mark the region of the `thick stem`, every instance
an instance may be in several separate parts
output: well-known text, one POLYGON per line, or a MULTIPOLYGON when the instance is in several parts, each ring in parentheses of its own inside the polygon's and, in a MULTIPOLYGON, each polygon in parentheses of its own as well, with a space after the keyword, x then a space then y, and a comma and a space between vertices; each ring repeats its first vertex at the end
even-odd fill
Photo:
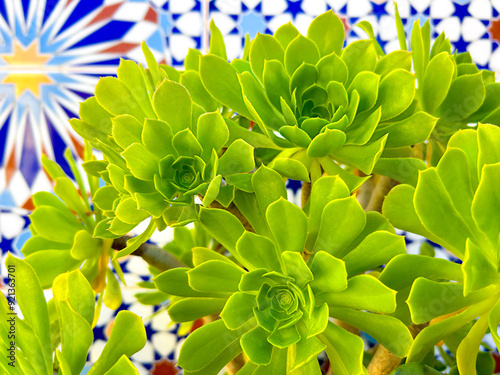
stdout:
POLYGON ((303 207, 306 205, 308 200, 311 193, 311 183, 307 182, 303 182, 302 184, 301 203, 301 207, 303 207))
MULTIPOLYGON (((152 244, 144 243, 139 246, 140 247, 131 254, 142 258, 150 265, 154 267, 163 272, 169 269, 180 267, 185 267, 185 265, 172 255, 160 247, 152 244)), ((113 250, 123 250, 126 246, 127 240, 131 238, 130 236, 124 236, 114 240, 112 246, 113 250)))
POLYGON ((380 176, 375 186, 372 191, 369 201, 365 208, 365 211, 374 211, 381 212, 382 208, 383 200, 384 202, 385 197, 393 187, 397 185, 398 182, 388 177, 384 176, 380 176))
MULTIPOLYGON (((367 369, 369 374, 370 375, 388 375, 400 365, 401 359, 387 349, 383 346, 379 344, 373 356, 367 369)), ((412 324, 409 329, 411 333, 414 338, 418 335, 418 333, 428 325, 428 323, 418 325, 412 324)))

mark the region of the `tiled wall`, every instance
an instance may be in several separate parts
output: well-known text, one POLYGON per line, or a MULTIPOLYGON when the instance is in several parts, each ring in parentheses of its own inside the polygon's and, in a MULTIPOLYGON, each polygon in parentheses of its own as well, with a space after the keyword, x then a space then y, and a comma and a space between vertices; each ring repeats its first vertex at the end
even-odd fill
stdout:
MULTIPOLYGON (((4 256, 8 250, 17 254, 29 235, 26 228, 28 222, 27 215, 32 207, 31 196, 35 191, 51 189, 50 181, 40 167, 40 158, 43 153, 66 166, 62 153, 68 147, 77 155, 81 155, 82 147, 78 137, 69 126, 67 119, 77 116, 79 102, 90 96, 99 77, 114 74, 120 57, 143 61, 140 44, 145 39, 158 60, 182 68, 183 59, 189 48, 205 50, 208 44, 208 22, 212 17, 225 36, 230 59, 241 55, 245 34, 269 33, 290 20, 304 33, 313 17, 331 8, 344 20, 348 42, 364 35, 355 25, 359 20, 367 20, 372 23, 381 44, 388 52, 398 48, 392 1, 378 0, 149 0, 0 0, 0 247, 4 256)), ((500 72, 500 0, 398 0, 400 13, 408 31, 415 20, 430 20, 434 37, 444 29, 457 51, 470 51, 477 65, 500 72)), ((173 360, 177 343, 176 326, 167 327, 168 318, 163 314, 150 321, 151 314, 159 307, 145 307, 135 302, 133 295, 138 289, 128 288, 125 292, 123 308, 128 308, 144 317, 150 340, 146 348, 134 357, 143 374, 154 368, 155 375, 175 373, 169 360, 173 360)), ((105 310, 95 331, 96 341, 89 360, 94 358, 102 347, 115 312, 105 310)), ((147 278, 147 267, 138 259, 127 259, 123 265, 131 284, 147 278)))

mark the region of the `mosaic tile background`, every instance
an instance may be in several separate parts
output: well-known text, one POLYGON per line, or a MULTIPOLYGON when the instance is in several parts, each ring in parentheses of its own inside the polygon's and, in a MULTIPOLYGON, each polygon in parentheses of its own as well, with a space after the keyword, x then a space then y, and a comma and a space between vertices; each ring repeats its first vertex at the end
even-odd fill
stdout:
MULTIPOLYGON (((143 62, 139 44, 145 39, 159 61, 181 68, 189 47, 205 50, 208 44, 208 21, 212 17, 226 38, 229 59, 241 55, 245 34, 272 33, 282 24, 291 21, 304 33, 313 17, 331 8, 343 19, 348 42, 364 36, 362 31, 354 25, 359 21, 367 20, 372 23, 381 44, 388 53, 398 47, 392 1, 380 0, 79 0, 0 0, 0 245, 2 256, 1 274, 5 274, 3 262, 7 250, 20 255, 19 249, 29 237, 27 216, 32 208, 31 195, 36 191, 52 189, 48 179, 40 167, 40 156, 45 153, 68 169, 62 155, 68 146, 76 156, 81 155, 82 147, 78 137, 69 126, 67 119, 77 116, 79 102, 91 96, 99 76, 114 75, 120 57, 143 62)), ((458 52, 469 50, 478 66, 500 72, 500 0, 398 0, 399 10, 408 31, 415 20, 430 20, 434 37, 444 30, 458 52)), ((124 289, 124 301, 120 309, 128 309, 144 317, 149 339, 146 348, 132 357, 142 374, 173 374, 177 372, 172 364, 182 339, 177 336, 178 326, 170 325, 167 314, 152 315, 161 307, 144 306, 136 302, 134 295, 139 289, 133 286, 124 289)), ((99 355, 116 312, 104 309, 95 333, 95 342, 89 357, 91 362, 99 355)), ((123 262, 129 286, 147 279, 148 269, 141 259, 129 258, 123 262)), ((410 251, 416 250, 424 239, 410 235, 407 239, 410 251)), ((168 243, 171 233, 155 234, 154 241, 168 243)), ((297 184, 289 184, 290 199, 296 199, 297 184)))

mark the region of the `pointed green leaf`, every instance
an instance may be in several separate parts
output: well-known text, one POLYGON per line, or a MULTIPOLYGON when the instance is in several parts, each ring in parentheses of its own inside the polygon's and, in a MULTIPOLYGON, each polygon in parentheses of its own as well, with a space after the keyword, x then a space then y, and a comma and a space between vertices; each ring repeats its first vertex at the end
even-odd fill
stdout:
POLYGON ((244 334, 241 339, 241 347, 252 363, 255 363, 261 365, 268 365, 271 361, 271 356, 273 349, 273 347, 267 340, 269 333, 261 327, 257 326, 252 330, 244 334))
POLYGON ((415 76, 411 73, 402 69, 397 69, 385 76, 380 83, 379 89, 379 93, 376 106, 382 106, 382 111, 381 122, 395 117, 400 114, 409 107, 413 100, 415 95, 415 76))
POLYGON ((276 60, 282 63, 284 62, 284 50, 280 43, 271 35, 261 34, 257 34, 251 45, 250 50, 249 58, 252 71, 261 82, 263 81, 263 75, 265 63, 266 61, 276 60))
POLYGON ((348 84, 362 71, 374 71, 377 59, 377 54, 374 46, 372 40, 360 40, 350 43, 342 52, 341 57, 345 64, 346 64, 349 75, 348 84))
POLYGON ((433 114, 445 99, 448 93, 453 77, 455 69, 451 56, 447 52, 443 52, 432 58, 427 67, 423 81, 422 94, 422 103, 425 110, 429 113, 433 114))
POLYGON ((344 42, 344 25, 338 16, 331 10, 316 17, 311 23, 307 31, 307 37, 313 41, 318 47, 321 56, 324 56, 334 52, 338 54, 341 50, 344 42))
POLYGON ((217 260, 212 260, 204 263, 187 272, 190 286, 194 289, 201 292, 236 292, 238 289, 238 285, 242 276, 245 272, 244 270, 235 265, 231 265, 225 262, 217 260))
POLYGON ((314 251, 325 251, 336 257, 341 258, 345 255, 344 250, 349 243, 361 232, 365 225, 366 221, 366 216, 364 211, 361 207, 355 196, 346 198, 338 199, 327 204, 323 211, 321 222, 317 238, 314 247, 314 251))
POLYGON ((237 242, 236 247, 238 254, 242 257, 255 268, 262 268, 271 271, 276 271, 280 272, 282 271, 276 247, 273 242, 266 237, 246 231, 237 242))
POLYGON ((319 251, 314 256, 311 266, 311 271, 315 279, 310 284, 313 291, 318 292, 333 292, 331 293, 339 292, 347 288, 347 275, 345 263, 340 259, 336 258, 324 251, 319 251))
POLYGON ((189 127, 191 123, 192 105, 191 97, 185 87, 178 83, 167 79, 162 82, 158 87, 153 97, 153 105, 155 112, 160 120, 166 121, 170 126, 173 133, 174 134, 189 127))
POLYGON ((230 145, 220 159, 219 164, 218 172, 224 176, 239 173, 245 173, 251 171, 255 168, 254 155, 254 148, 242 140, 236 140, 230 145))
POLYGON ((319 61, 320 57, 320 53, 315 43, 311 40, 299 34, 290 43, 287 47, 285 51, 285 67, 289 75, 292 76, 295 71, 304 63, 315 65, 319 61))
POLYGON ((292 203, 283 198, 281 198, 269 205, 266 211, 266 218, 278 246, 280 252, 291 251, 301 253, 304 248, 307 232, 307 217, 301 209, 292 203))
POLYGON ((227 328, 232 330, 240 328, 244 324, 253 317, 253 309, 256 304, 254 295, 241 292, 236 292, 230 296, 225 305, 220 315, 221 318, 224 322, 227 328))
POLYGON ((209 53, 216 55, 220 57, 225 60, 227 60, 226 48, 222 34, 218 27, 215 24, 213 18, 210 22, 210 46, 209 53))

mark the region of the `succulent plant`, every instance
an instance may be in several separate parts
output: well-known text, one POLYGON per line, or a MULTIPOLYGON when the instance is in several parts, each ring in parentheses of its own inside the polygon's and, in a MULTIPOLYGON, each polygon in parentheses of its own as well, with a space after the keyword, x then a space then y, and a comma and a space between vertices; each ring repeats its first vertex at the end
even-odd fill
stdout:
MULTIPOLYGON (((155 228, 163 229, 168 225, 182 225, 194 221, 197 216, 194 200, 197 195, 203 196, 203 205, 208 205, 215 200, 226 206, 231 202, 234 188, 226 185, 223 179, 240 177, 254 169, 253 148, 243 140, 236 140, 225 148, 230 136, 226 123, 219 112, 208 112, 192 101, 191 96, 184 86, 168 78, 167 71, 175 75, 171 70, 164 71, 156 62, 144 43, 143 47, 149 66, 148 71, 131 61, 122 60, 118 69, 118 77, 102 77, 96 87, 96 96, 88 99, 81 105, 80 112, 81 119, 71 119, 72 127, 104 154, 106 160, 84 164, 88 172, 102 178, 107 183, 97 191, 93 202, 109 216, 99 223, 95 233, 97 237, 110 238, 122 236, 149 217, 153 217, 143 237, 145 242, 155 228)), ((130 254, 142 242, 138 240, 121 252, 119 256, 130 254)))
POLYGON ((316 357, 323 349, 336 361, 333 368, 355 374, 363 372, 360 354, 363 350, 362 340, 329 321, 329 317, 336 317, 368 332, 403 357, 409 348, 412 338, 406 326, 393 317, 375 313, 391 313, 396 306, 394 293, 372 275, 360 275, 363 271, 375 268, 405 250, 404 242, 380 214, 373 212, 366 214, 355 198, 350 196, 348 186, 337 176, 321 177, 312 188, 309 215, 283 197, 286 193, 283 180, 277 172, 262 165, 252 176, 253 193, 245 193, 246 210, 242 208, 242 197, 236 197, 235 201, 247 218, 255 218, 252 229, 247 231, 235 216, 221 209, 201 208, 200 221, 206 229, 232 256, 233 260, 208 248, 193 248, 193 268, 180 268, 169 270, 157 276, 154 281, 159 290, 173 296, 168 311, 174 321, 188 321, 212 314, 220 314, 221 319, 204 326, 190 335, 181 350, 179 364, 188 373, 216 374, 232 358, 242 350, 251 361, 246 365, 250 373, 283 373, 300 369, 308 374, 320 373, 316 357), (391 345, 393 334, 401 338, 397 346, 391 345), (271 185, 274 192, 272 196, 266 193, 271 185), (370 297, 363 295, 362 290, 369 291, 370 297), (207 353, 200 358, 195 353, 207 353))
MULTIPOLYGON (((14 270, 9 277, 15 291, 15 301, 11 296, 7 299, 2 295, 0 299, 0 311, 5 318, 0 324, 3 337, 2 348, 10 357, 0 363, 0 369, 6 374, 33 375, 52 375, 56 371, 63 375, 80 374, 86 362, 89 349, 93 341, 92 329, 97 321, 98 315, 95 302, 95 295, 89 283, 79 270, 63 273, 57 276, 53 285, 53 297, 48 303, 43 293, 42 286, 34 269, 28 262, 9 255, 6 260, 7 268, 14 270), (15 304, 19 304, 22 319, 16 316, 15 304)), ((87 373, 91 375, 139 374, 128 358, 142 348, 147 340, 145 329, 140 317, 128 311, 120 311, 116 317, 111 334, 100 356, 87 373)))
POLYGON ((464 262, 460 265, 431 258, 424 261, 405 255, 393 259, 379 278, 387 285, 399 291, 413 283, 407 302, 412 321, 417 324, 430 321, 430 325, 418 335, 408 355, 407 362, 420 362, 429 350, 445 336, 452 334, 479 317, 468 333, 458 335, 460 344, 453 348, 456 354, 459 373, 476 374, 475 364, 478 348, 489 327, 496 345, 500 346, 497 328, 500 322, 500 278, 498 266, 500 219, 499 214, 500 200, 497 186, 500 176, 500 129, 494 125, 480 124, 477 129, 458 130, 450 139, 447 148, 437 166, 420 172, 417 186, 401 185, 394 188, 385 199, 383 213, 396 227, 422 235, 446 248, 464 262), (417 260, 420 264, 414 272, 403 276, 399 271, 411 262, 416 265, 417 260), (440 282, 448 279, 452 282, 440 282))

